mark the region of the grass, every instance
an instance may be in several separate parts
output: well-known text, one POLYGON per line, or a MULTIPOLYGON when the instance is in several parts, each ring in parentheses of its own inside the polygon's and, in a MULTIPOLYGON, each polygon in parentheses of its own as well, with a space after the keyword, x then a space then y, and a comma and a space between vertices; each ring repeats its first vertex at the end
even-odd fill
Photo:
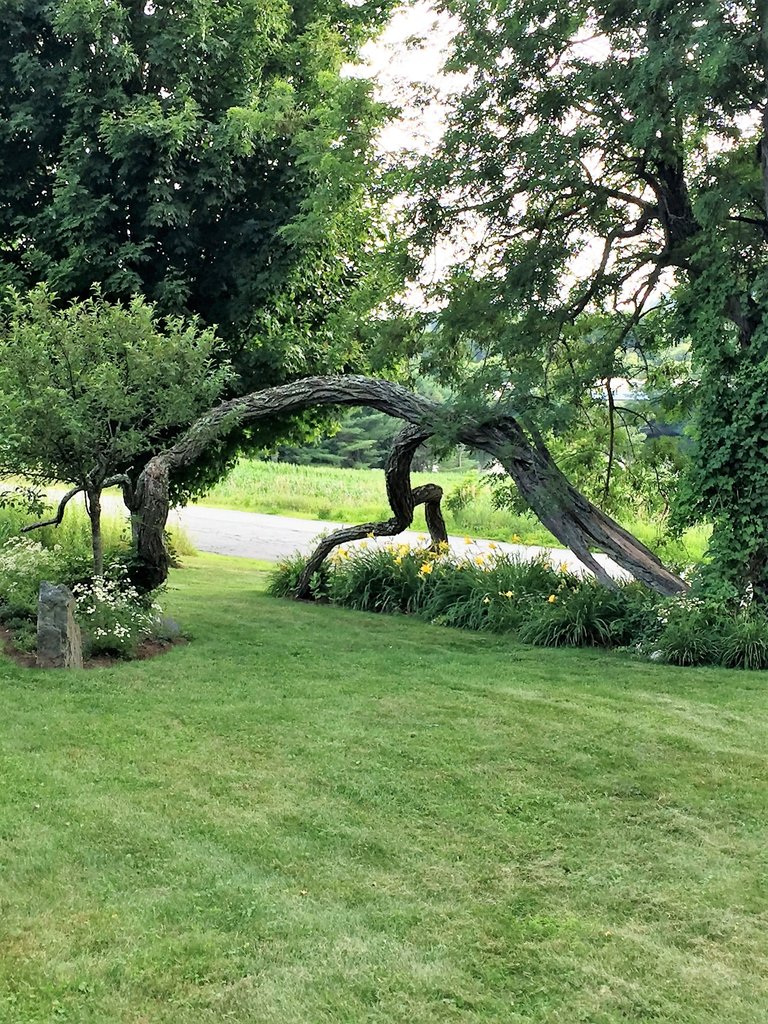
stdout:
POLYGON ((766 673, 672 669, 601 653, 533 650, 411 621, 277 601, 262 596, 264 565, 205 556, 172 577, 167 607, 196 637, 158 660, 87 672, 41 674, 0 660, 3 711, 0 825, 0 1021, 14 1024, 71 1021, 81 1024, 406 1024, 619 1024, 626 1021, 677 1024, 762 1024, 768 1013, 768 942, 765 919, 768 836, 766 673))
MULTIPOLYGON (((383 471, 344 469, 265 462, 243 459, 199 504, 216 507, 329 521, 358 522, 382 520, 392 515, 387 502, 383 471)), ((521 542, 528 545, 559 546, 552 534, 531 515, 521 515, 493 508, 488 488, 482 488, 464 509, 453 511, 444 504, 443 508, 449 532, 496 540, 521 542)), ((669 560, 682 564, 702 560, 709 535, 708 528, 696 528, 687 532, 682 542, 666 541, 657 525, 646 521, 629 519, 622 523, 641 540, 669 560)), ((432 481, 442 486, 446 497, 469 480, 477 480, 477 473, 413 473, 413 486, 432 481)), ((414 529, 425 530, 423 507, 416 509, 414 529)))

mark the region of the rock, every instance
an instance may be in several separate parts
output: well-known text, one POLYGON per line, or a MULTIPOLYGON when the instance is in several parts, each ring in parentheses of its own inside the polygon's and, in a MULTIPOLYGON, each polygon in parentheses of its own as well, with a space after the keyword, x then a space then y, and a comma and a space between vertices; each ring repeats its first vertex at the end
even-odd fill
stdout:
POLYGON ((37 634, 37 666, 41 668, 83 668, 81 632, 74 618, 74 612, 76 604, 73 594, 66 585, 54 585, 44 581, 40 584, 38 611, 37 634))
POLYGON ((182 629, 179 623, 169 615, 163 615, 158 621, 155 628, 156 634, 159 639, 169 640, 169 641, 178 639, 181 635, 182 629))

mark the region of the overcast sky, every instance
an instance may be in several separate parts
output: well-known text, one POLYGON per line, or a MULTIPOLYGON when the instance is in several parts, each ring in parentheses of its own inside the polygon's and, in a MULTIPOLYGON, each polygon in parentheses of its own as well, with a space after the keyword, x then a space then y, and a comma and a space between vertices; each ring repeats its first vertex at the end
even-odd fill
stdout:
POLYGON ((443 109, 439 96, 457 88, 460 77, 440 75, 440 69, 449 51, 452 37, 452 25, 446 16, 437 17, 429 2, 418 2, 397 11, 384 34, 364 49, 365 66, 364 71, 378 82, 381 98, 404 108, 401 120, 387 127, 381 135, 381 148, 385 151, 394 151, 405 148, 429 149, 439 140, 443 121, 443 109), (426 109, 414 107, 414 98, 426 89, 437 93, 426 109), (409 42, 414 39, 422 39, 420 46, 409 42))

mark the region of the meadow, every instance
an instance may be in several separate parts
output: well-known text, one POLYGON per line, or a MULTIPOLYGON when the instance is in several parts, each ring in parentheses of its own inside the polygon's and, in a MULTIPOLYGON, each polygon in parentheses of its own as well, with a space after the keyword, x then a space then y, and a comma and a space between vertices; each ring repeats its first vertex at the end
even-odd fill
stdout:
MULTIPOLYGON (((387 501, 383 471, 307 466, 244 459, 239 461, 230 473, 198 503, 216 507, 337 522, 361 522, 387 519, 391 514, 387 501)), ((542 546, 560 545, 533 516, 494 508, 489 488, 480 485, 480 472, 412 473, 413 486, 433 481, 444 489, 443 510, 449 532, 481 538, 542 546), (451 508, 451 497, 458 489, 475 494, 463 508, 451 508)), ((705 551, 709 531, 705 526, 689 530, 680 541, 668 538, 661 525, 629 516, 621 523, 665 559, 679 565, 700 561, 705 551)), ((422 509, 417 508, 414 529, 425 529, 422 509)))
POLYGON ((619 1024, 627 1021, 683 1024, 762 1024, 768 1014, 768 946, 765 915, 768 869, 767 675, 719 670, 680 670, 597 651, 539 650, 419 622, 270 599, 263 594, 265 566, 203 555, 172 575, 165 603, 194 639, 158 659, 85 672, 43 674, 0 659, 3 710, 0 827, 0 1022, 12 1024, 70 1021, 80 1024, 324 1024, 619 1024))

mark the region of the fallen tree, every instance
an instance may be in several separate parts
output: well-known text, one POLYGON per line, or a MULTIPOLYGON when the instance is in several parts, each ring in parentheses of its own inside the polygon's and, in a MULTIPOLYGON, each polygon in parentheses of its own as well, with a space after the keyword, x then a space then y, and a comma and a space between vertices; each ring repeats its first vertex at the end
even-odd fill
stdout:
MULTIPOLYGON (((169 559, 163 537, 169 509, 169 483, 173 473, 197 461, 214 444, 254 421, 301 412, 309 407, 362 405, 382 411, 411 425, 399 434, 387 468, 388 495, 394 516, 385 522, 352 527, 326 538, 311 557, 312 571, 303 575, 297 594, 306 597, 309 578, 336 544, 368 535, 395 535, 410 526, 415 505, 423 501, 439 507, 438 489, 427 493, 410 487, 410 464, 417 446, 433 434, 438 421, 445 423, 445 408, 388 381, 360 376, 324 376, 306 378, 221 403, 196 421, 176 444, 152 458, 140 475, 131 504, 137 544, 135 580, 147 590, 161 585, 167 577, 169 559)), ((570 548, 603 585, 614 588, 615 582, 590 552, 593 547, 605 552, 621 567, 659 593, 669 595, 686 590, 686 583, 666 568, 650 550, 574 488, 564 476, 541 441, 531 440, 521 424, 509 415, 497 416, 489 410, 487 418, 465 419, 455 425, 455 440, 493 456, 509 474, 527 503, 538 518, 565 547, 570 548)), ((433 544, 440 527, 434 519, 433 544)))

